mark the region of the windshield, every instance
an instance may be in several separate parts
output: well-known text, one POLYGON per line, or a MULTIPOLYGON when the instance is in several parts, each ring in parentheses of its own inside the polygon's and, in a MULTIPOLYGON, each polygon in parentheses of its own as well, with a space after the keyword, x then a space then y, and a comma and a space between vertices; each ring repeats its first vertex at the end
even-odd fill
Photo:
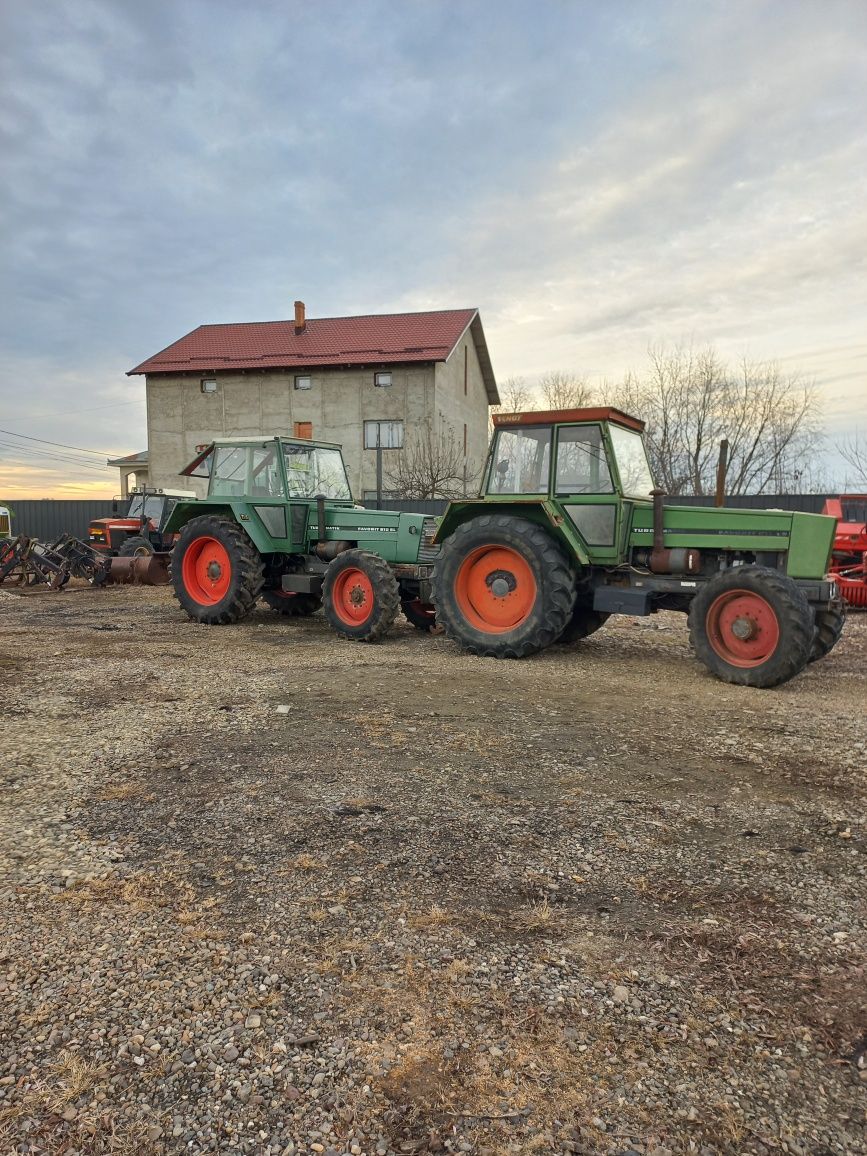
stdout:
POLYGON ((639 433, 611 424, 608 428, 617 464, 623 495, 629 497, 650 498, 654 483, 642 438, 639 433))
POLYGON ((162 515, 165 498, 158 495, 134 495, 131 500, 126 517, 133 518, 144 516, 158 523, 162 515))
POLYGON ((511 429, 502 429, 498 431, 487 488, 489 493, 523 494, 528 493, 547 493, 550 458, 551 426, 511 429))
POLYGON ((321 495, 329 499, 351 500, 351 493, 341 453, 336 449, 285 443, 283 449, 285 459, 289 498, 311 498, 321 495))

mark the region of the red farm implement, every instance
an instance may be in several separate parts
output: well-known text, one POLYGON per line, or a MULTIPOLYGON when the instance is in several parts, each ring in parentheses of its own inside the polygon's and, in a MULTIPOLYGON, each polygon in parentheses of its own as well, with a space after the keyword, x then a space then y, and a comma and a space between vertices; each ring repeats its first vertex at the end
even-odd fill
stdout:
POLYGON ((832 551, 831 572, 835 577, 842 596, 850 607, 867 608, 867 494, 850 494, 826 500, 823 512, 838 519, 832 551))

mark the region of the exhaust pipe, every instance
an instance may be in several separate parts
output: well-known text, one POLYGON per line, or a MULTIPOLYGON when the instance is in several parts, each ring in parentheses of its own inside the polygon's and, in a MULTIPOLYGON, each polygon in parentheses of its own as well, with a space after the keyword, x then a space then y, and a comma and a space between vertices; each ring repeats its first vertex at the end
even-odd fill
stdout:
POLYGON ((701 570, 701 555, 697 549, 673 548, 664 548, 664 512, 663 499, 666 492, 659 487, 650 491, 653 498, 653 546, 649 560, 649 568, 655 574, 698 574, 701 570))

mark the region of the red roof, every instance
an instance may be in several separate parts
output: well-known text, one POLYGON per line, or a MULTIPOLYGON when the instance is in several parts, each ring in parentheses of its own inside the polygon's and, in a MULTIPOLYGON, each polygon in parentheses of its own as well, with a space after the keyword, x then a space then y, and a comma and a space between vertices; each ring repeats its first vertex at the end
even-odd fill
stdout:
POLYGON ((352 365, 377 365, 404 362, 445 361, 462 335, 478 315, 474 308, 428 312, 308 319, 304 330, 297 334, 293 321, 203 325, 129 371, 128 375, 248 369, 274 369, 304 367, 352 365))
POLYGON ((529 411, 509 413, 500 413, 493 415, 493 426, 530 426, 559 423, 595 422, 607 421, 622 425, 640 432, 646 427, 644 422, 612 407, 591 407, 546 411, 529 411))

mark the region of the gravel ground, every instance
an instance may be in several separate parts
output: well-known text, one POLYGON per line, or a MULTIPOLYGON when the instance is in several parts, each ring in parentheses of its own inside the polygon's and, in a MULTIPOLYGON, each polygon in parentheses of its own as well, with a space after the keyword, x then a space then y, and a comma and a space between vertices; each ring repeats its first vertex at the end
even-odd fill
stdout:
POLYGON ((515 664, 473 659, 402 624, 377 647, 337 640, 320 616, 291 622, 264 608, 236 627, 206 628, 187 622, 167 589, 0 593, 3 746, 0 832, 0 1153, 328 1153, 703 1153, 849 1154, 867 1150, 864 765, 867 758, 867 615, 852 616, 838 648, 778 691, 739 689, 715 681, 691 658, 682 617, 614 620, 590 640, 515 664))

